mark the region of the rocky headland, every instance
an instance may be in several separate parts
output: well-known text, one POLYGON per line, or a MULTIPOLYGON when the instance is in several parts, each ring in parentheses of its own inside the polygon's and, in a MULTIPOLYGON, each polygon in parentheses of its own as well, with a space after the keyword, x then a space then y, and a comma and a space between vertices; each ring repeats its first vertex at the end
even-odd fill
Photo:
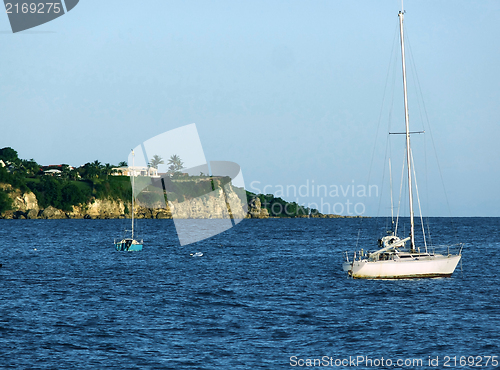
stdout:
MULTIPOLYGON (((263 219, 272 218, 268 210, 262 205, 261 201, 257 196, 249 200, 246 213, 241 207, 230 206, 241 202, 240 198, 232 189, 226 190, 224 195, 221 188, 209 195, 202 197, 187 199, 181 202, 177 201, 169 202, 152 208, 145 206, 140 203, 135 205, 134 216, 139 219, 172 219, 174 214, 176 218, 244 218, 263 219)), ((8 184, 0 184, 0 191, 5 191, 12 200, 12 209, 0 214, 0 218, 7 219, 109 219, 130 218, 131 202, 118 199, 93 199, 85 204, 73 207, 69 212, 50 206, 41 208, 35 194, 30 191, 24 193, 8 184)), ((293 217, 302 218, 341 218, 347 216, 327 215, 317 213, 310 215, 299 214, 293 217)))
MULTIPOLYGON (((267 209, 263 208, 259 199, 255 198, 248 203, 248 212, 245 213, 241 207, 230 207, 230 204, 242 203, 240 199, 236 193, 230 189, 223 194, 222 188, 207 196, 184 200, 180 202, 176 200, 153 208, 144 206, 140 203, 136 205, 134 212, 135 217, 141 219, 172 219, 174 214, 176 218, 225 218, 229 217, 236 218, 270 218, 267 209), (232 208, 236 211, 231 212, 232 208)), ((12 200, 12 209, 0 214, 0 218, 7 219, 107 219, 130 218, 131 203, 118 199, 93 199, 84 205, 72 206, 72 211, 64 211, 51 206, 41 209, 34 193, 29 191, 24 193, 8 184, 0 184, 0 189, 6 192, 12 200)))

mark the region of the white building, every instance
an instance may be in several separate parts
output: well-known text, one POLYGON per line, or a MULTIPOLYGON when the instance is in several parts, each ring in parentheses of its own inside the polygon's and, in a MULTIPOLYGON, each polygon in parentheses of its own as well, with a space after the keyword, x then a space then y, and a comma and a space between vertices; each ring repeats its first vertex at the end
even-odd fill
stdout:
POLYGON ((51 169, 44 171, 44 175, 59 176, 61 176, 62 171, 61 171, 57 169, 51 169))
POLYGON ((116 172, 112 174, 116 176, 117 175, 132 176, 136 177, 138 176, 157 177, 161 177, 158 175, 158 171, 156 168, 152 167, 147 167, 135 166, 136 167, 129 166, 125 166, 127 167, 123 167, 113 168, 116 172))

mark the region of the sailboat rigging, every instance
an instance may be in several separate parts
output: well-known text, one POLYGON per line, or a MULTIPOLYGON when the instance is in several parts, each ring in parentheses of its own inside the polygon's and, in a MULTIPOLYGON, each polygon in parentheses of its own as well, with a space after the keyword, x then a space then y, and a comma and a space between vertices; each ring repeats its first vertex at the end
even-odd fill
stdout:
MULTIPOLYGON (((407 173, 410 220, 410 231, 408 236, 404 238, 397 237, 397 221, 395 227, 391 224, 391 230, 387 232, 387 235, 378 240, 378 249, 371 253, 363 250, 354 253, 351 260, 345 251, 345 260, 342 267, 352 278, 379 279, 422 278, 439 277, 450 277, 461 259, 462 244, 458 244, 459 250, 455 253, 451 252, 449 245, 444 253, 429 252, 424 235, 425 252, 421 252, 415 243, 415 232, 413 194, 414 169, 410 141, 411 134, 420 132, 414 132, 410 131, 408 108, 405 50, 403 22, 404 18, 404 10, 398 13, 399 20, 400 42, 401 49, 405 120, 405 132, 396 134, 404 134, 406 142, 405 158, 407 173)), ((392 189, 391 191, 391 214, 392 212, 392 189)), ((418 189, 415 182, 415 188, 418 197, 418 189)))
POLYGON ((128 238, 125 237, 119 241, 114 240, 115 247, 117 251, 141 251, 143 247, 143 240, 138 241, 134 239, 134 217, 135 209, 134 211, 135 196, 134 191, 135 193, 135 173, 134 164, 135 154, 132 149, 132 169, 131 176, 132 186, 131 209, 131 230, 125 230, 125 232, 130 231, 132 236, 128 238))

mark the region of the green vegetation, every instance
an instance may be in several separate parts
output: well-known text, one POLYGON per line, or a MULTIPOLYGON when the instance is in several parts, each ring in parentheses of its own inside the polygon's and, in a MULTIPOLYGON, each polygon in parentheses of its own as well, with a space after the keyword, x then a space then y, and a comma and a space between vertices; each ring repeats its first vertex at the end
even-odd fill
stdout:
POLYGON ((5 163, 6 167, 0 166, 0 183, 10 184, 15 188, 19 188, 22 192, 26 192, 28 189, 26 186, 26 177, 28 172, 23 166, 22 161, 17 158, 17 152, 15 152, 15 158, 11 159, 11 156, 6 157, 12 160, 3 159, 6 158, 1 153, 6 149, 12 149, 10 148, 0 149, 0 159, 5 163), (9 172, 7 165, 11 167, 12 171, 9 172))
POLYGON ((280 198, 275 197, 271 194, 260 194, 258 195, 251 192, 247 191, 247 199, 250 204, 252 199, 257 198, 261 201, 261 207, 267 209, 270 217, 278 217, 283 218, 298 217, 317 214, 319 213, 318 210, 305 207, 298 204, 294 202, 288 202, 280 198))
POLYGON ((57 179, 51 176, 44 176, 38 181, 29 181, 28 186, 32 192, 36 195, 40 207, 44 208, 51 206, 67 211, 71 211, 72 206, 82 204, 86 202, 90 199, 91 195, 90 189, 77 184, 78 181, 67 180, 61 179, 57 179))
MULTIPOLYGON (((193 176, 181 176, 177 177, 164 177, 161 179, 153 179, 152 185, 147 184, 137 198, 140 203, 147 204, 155 204, 162 201, 162 197, 171 202, 182 202, 186 200, 204 196, 211 192, 215 191, 227 184, 231 181, 230 177, 193 176)), ((139 185, 139 188, 144 188, 139 185)), ((136 186, 138 185, 136 181, 136 186)))
MULTIPOLYGON (((88 202, 94 197, 98 199, 110 198, 115 199, 128 199, 132 196, 129 176, 109 176, 115 172, 114 166, 108 163, 103 165, 98 160, 88 163, 77 169, 73 169, 67 164, 44 168, 45 170, 54 169, 59 171, 56 176, 45 175, 40 166, 33 159, 23 160, 18 157, 18 153, 13 148, 2 148, 0 152, 0 158, 6 166, 0 166, 0 183, 9 184, 23 192, 32 191, 35 195, 41 208, 52 206, 67 211, 71 211, 72 206, 81 205, 88 202)), ((5 191, 0 191, 0 213, 9 210, 11 206, 11 201, 5 191)))
MULTIPOLYGON (((20 159, 17 152, 11 148, 2 148, 0 152, 0 158, 5 166, 0 165, 0 183, 9 184, 15 189, 19 189, 23 193, 30 191, 34 193, 41 208, 50 206, 67 211, 71 211, 73 206, 83 205, 94 199, 110 199, 128 201, 132 195, 132 190, 129 176, 116 175, 114 168, 127 166, 127 162, 120 162, 119 166, 114 166, 108 163, 103 164, 97 160, 87 163, 76 170, 65 164, 56 166, 43 167, 36 163, 33 159, 27 160, 20 159), (57 170, 52 177, 43 171, 52 170, 57 170)), ((202 173, 198 176, 190 176, 181 173, 183 163, 179 155, 172 155, 168 162, 169 176, 158 179, 144 178, 138 177, 136 181, 136 187, 142 190, 138 197, 140 203, 154 205, 163 202, 163 198, 169 201, 183 202, 187 199, 202 197, 231 183, 230 177, 212 177, 202 173), (142 186, 140 181, 146 181, 142 186)), ((317 210, 301 206, 294 202, 287 202, 281 198, 277 198, 270 194, 264 195, 247 192, 247 199, 250 203, 253 198, 259 198, 262 208, 266 209, 271 217, 298 217, 317 214, 317 210)), ((12 201, 6 190, 0 190, 0 213, 11 209, 12 201)), ((164 163, 162 158, 155 154, 148 165, 155 168, 160 164, 164 163)))
POLYGON ((131 198, 132 194, 132 190, 129 176, 110 176, 108 180, 102 181, 95 181, 92 183, 94 187, 93 195, 98 199, 104 199, 108 198, 115 199, 127 200, 131 198))
POLYGON ((0 213, 10 210, 11 210, 12 200, 5 191, 0 191, 0 213))

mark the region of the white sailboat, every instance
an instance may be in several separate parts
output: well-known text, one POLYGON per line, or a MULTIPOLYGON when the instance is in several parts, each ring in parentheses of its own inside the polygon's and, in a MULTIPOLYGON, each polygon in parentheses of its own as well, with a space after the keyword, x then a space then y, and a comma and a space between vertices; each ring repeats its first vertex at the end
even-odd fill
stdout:
MULTIPOLYGON (((135 197, 134 193, 135 177, 135 172, 131 173, 132 181, 132 187, 131 210, 131 230, 125 230, 125 232, 130 231, 132 236, 123 238, 119 241, 114 240, 115 247, 117 251, 142 251, 143 247, 143 240, 138 241, 134 239, 134 209, 135 197)), ((134 169, 134 162, 135 154, 132 149, 132 169, 134 169)))
POLYGON ((444 252, 438 253, 429 251, 424 237, 424 251, 415 245, 413 201, 412 162, 408 108, 404 37, 403 28, 404 11, 399 11, 399 18, 400 38, 401 44, 402 66, 404 96, 406 149, 406 161, 408 185, 410 221, 410 233, 408 237, 401 238, 397 235, 397 227, 387 233, 387 235, 378 240, 379 249, 373 252, 363 251, 355 252, 350 259, 346 251, 343 268, 352 278, 377 279, 431 278, 438 277, 448 277, 452 275, 461 258, 462 244, 458 245, 458 252, 451 252, 450 247, 446 247, 444 252))

